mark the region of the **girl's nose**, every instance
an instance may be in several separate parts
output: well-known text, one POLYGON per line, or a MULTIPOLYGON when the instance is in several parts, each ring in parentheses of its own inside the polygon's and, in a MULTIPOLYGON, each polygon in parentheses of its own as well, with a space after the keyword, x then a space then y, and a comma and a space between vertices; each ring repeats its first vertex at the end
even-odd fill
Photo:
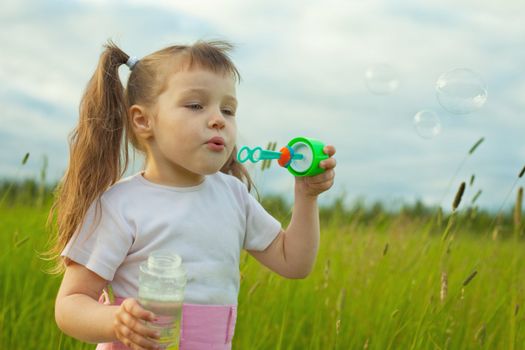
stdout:
POLYGON ((213 113, 208 123, 208 126, 213 129, 220 129, 224 128, 225 124, 225 119, 223 115, 222 115, 220 111, 216 111, 218 112, 213 113))

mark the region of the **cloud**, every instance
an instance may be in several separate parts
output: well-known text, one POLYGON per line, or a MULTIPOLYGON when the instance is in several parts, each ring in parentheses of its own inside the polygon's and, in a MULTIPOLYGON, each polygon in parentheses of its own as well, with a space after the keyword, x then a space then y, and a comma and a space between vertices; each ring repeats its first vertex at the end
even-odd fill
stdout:
MULTIPOLYGON (((13 139, 42 151, 42 143, 53 145, 55 154, 64 160, 67 132, 75 125, 77 108, 83 89, 94 69, 103 43, 113 37, 128 53, 140 57, 172 43, 190 43, 198 39, 227 39, 238 45, 232 55, 244 78, 238 91, 239 102, 239 144, 264 145, 272 139, 282 145, 296 135, 312 136, 338 146, 337 191, 346 189, 350 199, 362 195, 375 199, 404 198, 408 200, 419 198, 432 202, 439 201, 446 186, 472 144, 483 135, 486 143, 466 163, 457 180, 476 173, 487 187, 479 202, 485 206, 502 200, 503 195, 495 187, 506 184, 523 161, 525 120, 522 112, 525 105, 525 55, 522 2, 516 0, 498 4, 488 1, 401 1, 394 3, 383 1, 350 2, 341 0, 317 1, 267 1, 263 2, 225 1, 80 1, 64 3, 25 1, 7 1, 0 11, 1 26, 0 39, 5 54, 0 57, 0 100, 4 109, 2 132, 2 145, 14 147, 13 139), (435 82, 441 73, 460 66, 476 70, 488 85, 489 97, 484 109, 465 117, 448 114, 435 99, 435 82), (364 83, 365 69, 376 62, 386 62, 397 70, 400 82, 399 89, 391 95, 379 96, 369 93, 364 83), (416 112, 427 107, 441 115, 442 134, 432 140, 423 140, 415 134, 411 120, 416 112)), ((291 177, 277 168, 257 179, 265 182, 265 190, 280 192, 291 187, 291 177)), ((3 151, 1 164, 17 164, 19 158, 11 158, 3 151)), ((56 162, 56 167, 64 167, 66 162, 56 162)))

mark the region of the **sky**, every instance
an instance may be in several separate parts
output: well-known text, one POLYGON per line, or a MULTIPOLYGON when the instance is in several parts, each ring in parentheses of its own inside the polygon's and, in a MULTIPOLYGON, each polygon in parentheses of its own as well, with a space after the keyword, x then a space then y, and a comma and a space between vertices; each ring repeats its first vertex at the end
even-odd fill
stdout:
MULTIPOLYGON (((198 40, 228 39, 236 47, 231 55, 243 78, 236 91, 239 102, 237 117, 239 146, 264 146, 274 140, 280 148, 296 136, 311 137, 336 147, 337 168, 334 187, 319 198, 326 203, 343 196, 348 203, 360 200, 370 203, 377 201, 393 206, 418 200, 430 205, 449 206, 460 183, 475 175, 474 183, 465 192, 464 206, 482 189, 477 205, 489 209, 500 208, 511 189, 525 185, 525 177, 518 179, 518 174, 525 164, 525 8, 520 0, 498 2, 485 0, 371 1, 281 1, 203 0, 181 1, 58 1, 6 0, 0 8, 0 104, 0 178, 38 178, 46 156, 48 160, 47 181, 58 181, 67 167, 68 151, 67 137, 78 121, 78 107, 83 90, 95 68, 104 43, 111 38, 129 55, 140 57, 172 44, 190 44, 198 40), (463 116, 449 112, 438 102, 435 84, 441 75, 455 69, 472 70, 487 89, 487 100, 481 108, 463 116), (386 94, 377 94, 367 85, 366 72, 379 64, 387 65, 399 86, 386 94), (414 126, 414 117, 420 110, 431 110, 440 118, 441 132, 430 139, 421 137, 414 126), (472 155, 467 152, 482 136, 484 140, 472 155), (26 165, 20 165, 27 151, 31 155, 26 165)), ((264 172, 257 163, 249 166, 261 194, 277 193, 292 198, 294 177, 276 164, 264 172)), ((124 66, 120 72, 124 84, 129 72, 124 66)), ((142 163, 138 160, 130 172, 138 171, 142 163)))

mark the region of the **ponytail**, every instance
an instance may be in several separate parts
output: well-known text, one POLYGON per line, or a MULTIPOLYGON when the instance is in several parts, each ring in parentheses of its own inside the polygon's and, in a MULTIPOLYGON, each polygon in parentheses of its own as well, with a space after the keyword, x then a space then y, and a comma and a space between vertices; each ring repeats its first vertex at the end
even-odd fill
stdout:
POLYGON ((116 46, 113 42, 109 41, 105 46, 96 69, 88 84, 81 100, 78 125, 69 136, 70 155, 68 168, 56 192, 54 201, 48 217, 48 224, 58 231, 57 238, 48 254, 57 262, 51 272, 58 273, 63 271, 64 267, 60 260, 60 254, 77 229, 83 221, 87 211, 95 200, 99 200, 102 193, 110 186, 120 179, 128 165, 128 159, 127 140, 126 129, 128 109, 124 92, 118 73, 119 67, 127 62, 129 56, 116 46), (56 226, 51 225, 56 217, 56 226))

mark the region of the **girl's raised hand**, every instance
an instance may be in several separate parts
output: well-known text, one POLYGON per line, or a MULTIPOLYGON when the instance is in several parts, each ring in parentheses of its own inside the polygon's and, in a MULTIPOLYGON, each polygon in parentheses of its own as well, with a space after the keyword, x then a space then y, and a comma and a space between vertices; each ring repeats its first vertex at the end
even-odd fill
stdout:
POLYGON ((319 164, 321 168, 325 169, 324 173, 314 176, 296 177, 296 194, 302 194, 309 197, 315 197, 331 188, 334 182, 336 161, 332 156, 336 153, 335 147, 331 145, 326 145, 323 149, 324 153, 331 157, 322 161, 319 164))
POLYGON ((115 334, 119 341, 128 347, 134 350, 144 350, 159 349, 159 345, 154 341, 161 336, 156 331, 146 326, 145 321, 152 321, 155 319, 155 315, 151 312, 146 310, 140 305, 138 301, 132 298, 129 298, 124 300, 115 314, 115 318, 113 327, 115 334))

